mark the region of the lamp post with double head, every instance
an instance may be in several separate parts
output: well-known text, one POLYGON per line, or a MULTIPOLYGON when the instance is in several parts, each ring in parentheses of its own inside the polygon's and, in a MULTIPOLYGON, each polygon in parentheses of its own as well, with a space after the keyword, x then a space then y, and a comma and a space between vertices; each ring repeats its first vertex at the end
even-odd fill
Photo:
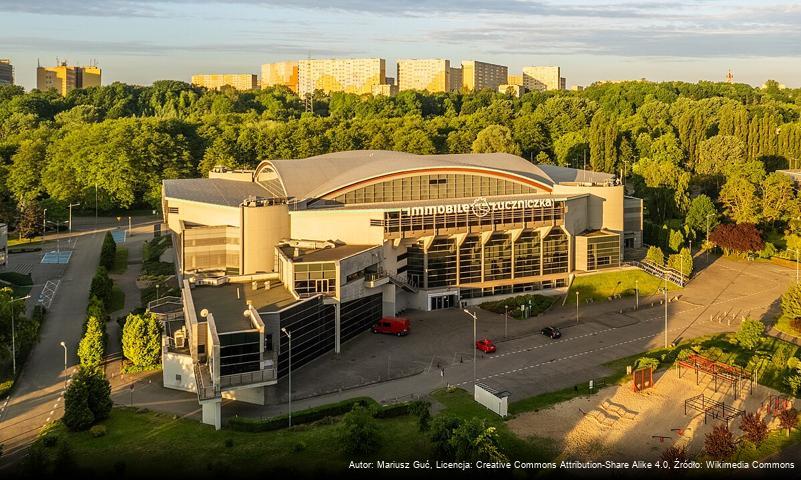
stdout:
POLYGON ((9 301, 10 307, 11 321, 12 343, 12 368, 13 378, 16 378, 16 361, 15 338, 15 325, 14 306, 14 302, 30 299, 30 295, 26 295, 28 296, 17 298, 13 298, 9 301))
POLYGON ((68 207, 69 209, 69 233, 72 233, 72 207, 76 206, 80 206, 80 203, 76 203, 74 204, 70 203, 68 207))
POLYGON ((64 351, 64 377, 65 391, 67 387, 67 349, 66 345, 64 341, 61 341, 60 344, 63 347, 64 351))
POLYGON ((292 397, 292 386, 291 379, 292 381, 291 372, 292 374, 291 368, 292 350, 291 333, 285 328, 281 328, 281 332, 282 332, 287 336, 288 340, 288 348, 289 346, 288 355, 288 365, 289 369, 288 374, 288 423, 291 428, 292 425, 292 407, 291 403, 292 397))

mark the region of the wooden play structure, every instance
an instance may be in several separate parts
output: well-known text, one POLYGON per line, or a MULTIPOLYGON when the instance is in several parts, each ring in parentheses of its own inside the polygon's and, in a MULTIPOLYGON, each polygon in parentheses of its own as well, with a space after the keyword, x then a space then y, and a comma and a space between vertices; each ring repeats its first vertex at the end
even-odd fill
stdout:
POLYGON ((741 367, 720 362, 713 360, 698 354, 691 354, 685 359, 676 361, 679 379, 682 377, 682 372, 686 369, 694 370, 696 375, 696 385, 699 385, 699 377, 701 373, 713 376, 714 381, 714 392, 718 391, 719 384, 727 383, 732 386, 735 398, 747 385, 750 393, 753 393, 754 373, 741 367))
POLYGON ((634 392, 639 392, 646 389, 653 387, 653 367, 649 366, 636 370, 632 374, 632 386, 634 392))

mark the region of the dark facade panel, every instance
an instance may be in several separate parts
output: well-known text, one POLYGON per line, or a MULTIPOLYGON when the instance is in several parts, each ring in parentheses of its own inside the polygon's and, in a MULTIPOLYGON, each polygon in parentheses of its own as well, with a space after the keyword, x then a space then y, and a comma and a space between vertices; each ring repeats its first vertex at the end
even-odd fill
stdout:
POLYGON ((382 317, 382 294, 378 293, 370 296, 342 303, 340 307, 340 341, 343 343, 368 329, 382 317))

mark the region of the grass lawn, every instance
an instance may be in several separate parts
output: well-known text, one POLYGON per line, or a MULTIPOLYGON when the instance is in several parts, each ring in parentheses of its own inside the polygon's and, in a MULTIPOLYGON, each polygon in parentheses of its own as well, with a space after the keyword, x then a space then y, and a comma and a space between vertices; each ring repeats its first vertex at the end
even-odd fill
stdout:
POLYGON ((774 326, 778 331, 797 338, 801 338, 801 330, 793 329, 792 322, 792 318, 782 315, 777 320, 774 326))
MULTIPOLYGON (((131 408, 119 407, 113 410, 110 418, 103 422, 107 429, 107 435, 94 439, 89 432, 70 433, 61 423, 55 424, 51 433, 68 442, 79 466, 92 468, 96 472, 114 471, 115 465, 124 464, 126 474, 133 477, 176 474, 180 476, 220 474, 230 478, 237 474, 259 473, 271 469, 291 469, 305 475, 346 470, 349 461, 384 459, 408 461, 425 458, 431 447, 428 435, 419 433, 416 417, 408 416, 378 420, 383 446, 369 458, 344 453, 339 440, 339 421, 330 425, 323 422, 264 433, 251 433, 226 430, 216 431, 211 427, 192 420, 176 419, 169 415, 152 412, 138 413, 131 408)), ((53 458, 57 447, 43 447, 47 458, 53 458)))
POLYGON ((128 249, 123 247, 117 246, 116 252, 113 266, 110 272, 112 274, 120 274, 124 273, 127 269, 128 261, 128 249))
POLYGON ((41 241, 41 237, 36 237, 30 239, 25 238, 21 239, 17 238, 12 238, 8 237, 8 248, 17 247, 26 247, 41 246, 42 242, 41 241), (35 240, 35 238, 37 238, 40 240, 35 240))
MULTIPOLYGON (((581 301, 591 297, 594 301, 604 301, 616 294, 626 296, 635 294, 635 288, 639 287, 641 297, 655 294, 664 285, 664 281, 638 269, 627 270, 577 276, 570 288, 568 295, 568 302, 574 299, 577 290, 581 301)), ((681 290, 678 286, 668 282, 668 290, 681 290)))
POLYGON ((504 314, 506 310, 510 316, 517 319, 521 319, 523 312, 520 306, 525 305, 530 306, 529 316, 536 316, 551 307, 560 298, 556 296, 546 296, 534 294, 526 294, 495 301, 484 302, 479 305, 482 309, 499 314, 504 314))
POLYGON ((27 295, 31 291, 32 281, 30 274, 23 274, 16 272, 0 272, 0 280, 11 284, 10 286, 0 282, 0 288, 7 287, 12 288, 14 297, 16 298, 27 295))
POLYGON ((114 285, 112 289, 112 298, 111 305, 109 309, 110 312, 116 312, 123 309, 125 304, 125 294, 122 289, 118 285, 114 285))

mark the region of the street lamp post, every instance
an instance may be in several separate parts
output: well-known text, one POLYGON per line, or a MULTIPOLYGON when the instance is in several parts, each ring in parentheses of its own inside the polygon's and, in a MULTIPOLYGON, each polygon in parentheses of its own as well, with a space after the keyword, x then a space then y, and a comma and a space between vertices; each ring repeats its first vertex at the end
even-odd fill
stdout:
POLYGON ((128 216, 128 224, 129 222, 128 231, 128 237, 132 236, 131 235, 132 229, 132 221, 131 216, 128 216))
POLYGON ((67 348, 64 341, 61 341, 60 344, 63 347, 64 351, 64 373, 65 391, 67 387, 67 348))
POLYGON ((43 227, 42 240, 42 244, 46 243, 45 242, 46 228, 46 216, 47 208, 43 209, 43 227))
POLYGON ((14 302, 29 299, 31 295, 27 295, 27 296, 14 299, 13 296, 9 303, 10 305, 11 320, 12 334, 12 364, 13 378, 16 378, 16 361, 15 338, 15 327, 14 306, 14 302))
POLYGON ((504 338, 507 338, 508 336, 508 305, 504 305, 505 325, 505 333, 504 338))
POLYGON ((155 285, 156 293, 156 300, 159 300, 159 284, 157 284, 155 285))
POLYGON ((578 290, 574 293, 576 293, 576 325, 580 324, 579 323, 579 292, 578 290))
POLYGON ((81 203, 76 203, 74 204, 70 203, 68 207, 69 209, 69 233, 72 233, 72 207, 81 205, 79 204, 81 203))
POLYGON ((638 281, 639 280, 635 279, 635 310, 638 310, 639 306, 639 294, 638 281))
POLYGON ((291 348, 291 335, 289 331, 285 328, 281 328, 281 331, 287 336, 289 344, 289 359, 288 364, 289 368, 288 379, 288 421, 290 428, 292 425, 292 407, 291 402, 292 388, 291 379, 292 381, 291 372, 291 361, 292 355, 291 348))
POLYGON ((666 349, 668 346, 668 290, 666 286, 660 289, 664 292, 664 323, 665 321, 664 330, 664 345, 666 349))
POLYGON ((466 309, 462 310, 467 314, 472 317, 473 321, 473 347, 472 345, 473 353, 473 385, 475 391, 476 379, 477 378, 476 371, 476 346, 477 336, 476 330, 477 314, 470 312, 466 309))

